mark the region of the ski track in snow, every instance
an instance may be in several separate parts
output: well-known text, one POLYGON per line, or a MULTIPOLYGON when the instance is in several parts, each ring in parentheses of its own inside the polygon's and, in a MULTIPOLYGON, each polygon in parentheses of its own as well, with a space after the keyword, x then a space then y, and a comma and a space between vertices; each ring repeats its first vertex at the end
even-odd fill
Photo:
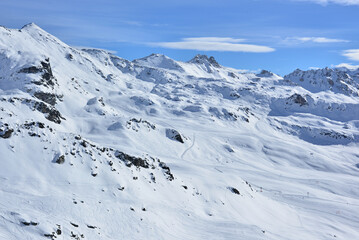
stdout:
POLYGON ((192 145, 188 147, 181 155, 181 159, 184 160, 184 157, 187 152, 192 149, 195 143, 195 133, 193 133, 193 139, 191 144, 192 145))

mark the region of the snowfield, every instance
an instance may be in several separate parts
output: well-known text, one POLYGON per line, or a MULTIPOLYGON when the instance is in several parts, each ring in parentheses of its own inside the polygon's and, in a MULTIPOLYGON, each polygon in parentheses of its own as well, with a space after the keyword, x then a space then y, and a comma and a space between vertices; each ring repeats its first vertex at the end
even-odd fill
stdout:
POLYGON ((0 28, 0 239, 166 239, 229 239, 258 240, 359 239, 359 70, 341 68, 304 71, 297 70, 283 78, 266 70, 258 74, 223 67, 212 57, 198 55, 188 62, 179 62, 160 54, 154 54, 131 62, 103 50, 93 49, 77 49, 67 45, 34 24, 27 24, 21 30, 0 28))

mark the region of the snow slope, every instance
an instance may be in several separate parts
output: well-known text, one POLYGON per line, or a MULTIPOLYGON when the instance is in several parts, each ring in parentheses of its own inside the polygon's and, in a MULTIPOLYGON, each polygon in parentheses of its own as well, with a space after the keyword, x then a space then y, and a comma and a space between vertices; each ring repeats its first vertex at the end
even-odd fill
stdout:
POLYGON ((298 70, 284 78, 267 71, 256 74, 220 66, 213 57, 198 55, 188 62, 178 62, 158 53, 131 62, 103 50, 93 49, 77 49, 67 45, 34 24, 29 24, 19 30, 0 27, 0 239, 238 239, 356 239, 359 235, 359 99, 357 95, 357 71, 342 69, 325 69, 309 73, 298 70), (324 72, 329 72, 334 85, 327 85, 323 79, 329 80, 324 72), (313 87, 313 81, 322 82, 313 87))

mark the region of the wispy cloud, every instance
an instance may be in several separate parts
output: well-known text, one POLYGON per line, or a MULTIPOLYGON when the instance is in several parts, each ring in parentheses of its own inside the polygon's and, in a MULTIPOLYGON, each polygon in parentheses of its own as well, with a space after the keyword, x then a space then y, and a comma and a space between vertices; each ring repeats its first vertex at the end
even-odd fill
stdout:
POLYGON ((343 63, 336 65, 333 67, 339 68, 343 68, 343 67, 348 69, 353 70, 359 69, 359 65, 354 65, 347 63, 343 63))
POLYGON ((350 60, 357 61, 359 61, 359 49, 351 49, 343 51, 342 55, 346 57, 350 60))
POLYGON ((214 37, 197 37, 195 38, 183 38, 182 41, 172 42, 166 42, 150 43, 150 45, 157 46, 165 48, 178 49, 186 50, 209 51, 237 52, 248 52, 257 53, 272 52, 276 49, 266 46, 240 43, 245 41, 245 39, 226 38, 214 37))
POLYGON ((323 5, 332 4, 337 4, 349 6, 352 5, 359 5, 359 0, 295 0, 293 1, 312 2, 323 5))
POLYGON ((289 37, 284 40, 284 42, 287 44, 293 44, 312 43, 324 44, 329 43, 340 43, 349 42, 348 40, 331 38, 321 37, 289 37))
POLYGON ((187 41, 199 41, 204 42, 202 41, 211 42, 227 42, 234 43, 243 42, 247 40, 245 39, 240 39, 225 37, 198 37, 196 38, 185 38, 182 40, 187 41))

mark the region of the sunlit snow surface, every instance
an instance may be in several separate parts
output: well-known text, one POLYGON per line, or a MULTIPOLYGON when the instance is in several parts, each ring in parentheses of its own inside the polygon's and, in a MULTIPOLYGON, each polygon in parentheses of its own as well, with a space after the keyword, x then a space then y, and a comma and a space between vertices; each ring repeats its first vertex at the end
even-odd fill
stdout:
POLYGON ((265 71, 260 74, 248 73, 220 66, 213 59, 200 55, 187 63, 176 61, 157 53, 131 62, 101 50, 72 48, 31 23, 20 30, 0 28, 0 137, 0 239, 185 239, 304 239, 358 239, 359 233, 359 126, 358 70, 329 69, 305 72, 297 71, 283 78, 265 71), (134 156, 148 163, 148 167, 137 167, 119 156, 134 156))

